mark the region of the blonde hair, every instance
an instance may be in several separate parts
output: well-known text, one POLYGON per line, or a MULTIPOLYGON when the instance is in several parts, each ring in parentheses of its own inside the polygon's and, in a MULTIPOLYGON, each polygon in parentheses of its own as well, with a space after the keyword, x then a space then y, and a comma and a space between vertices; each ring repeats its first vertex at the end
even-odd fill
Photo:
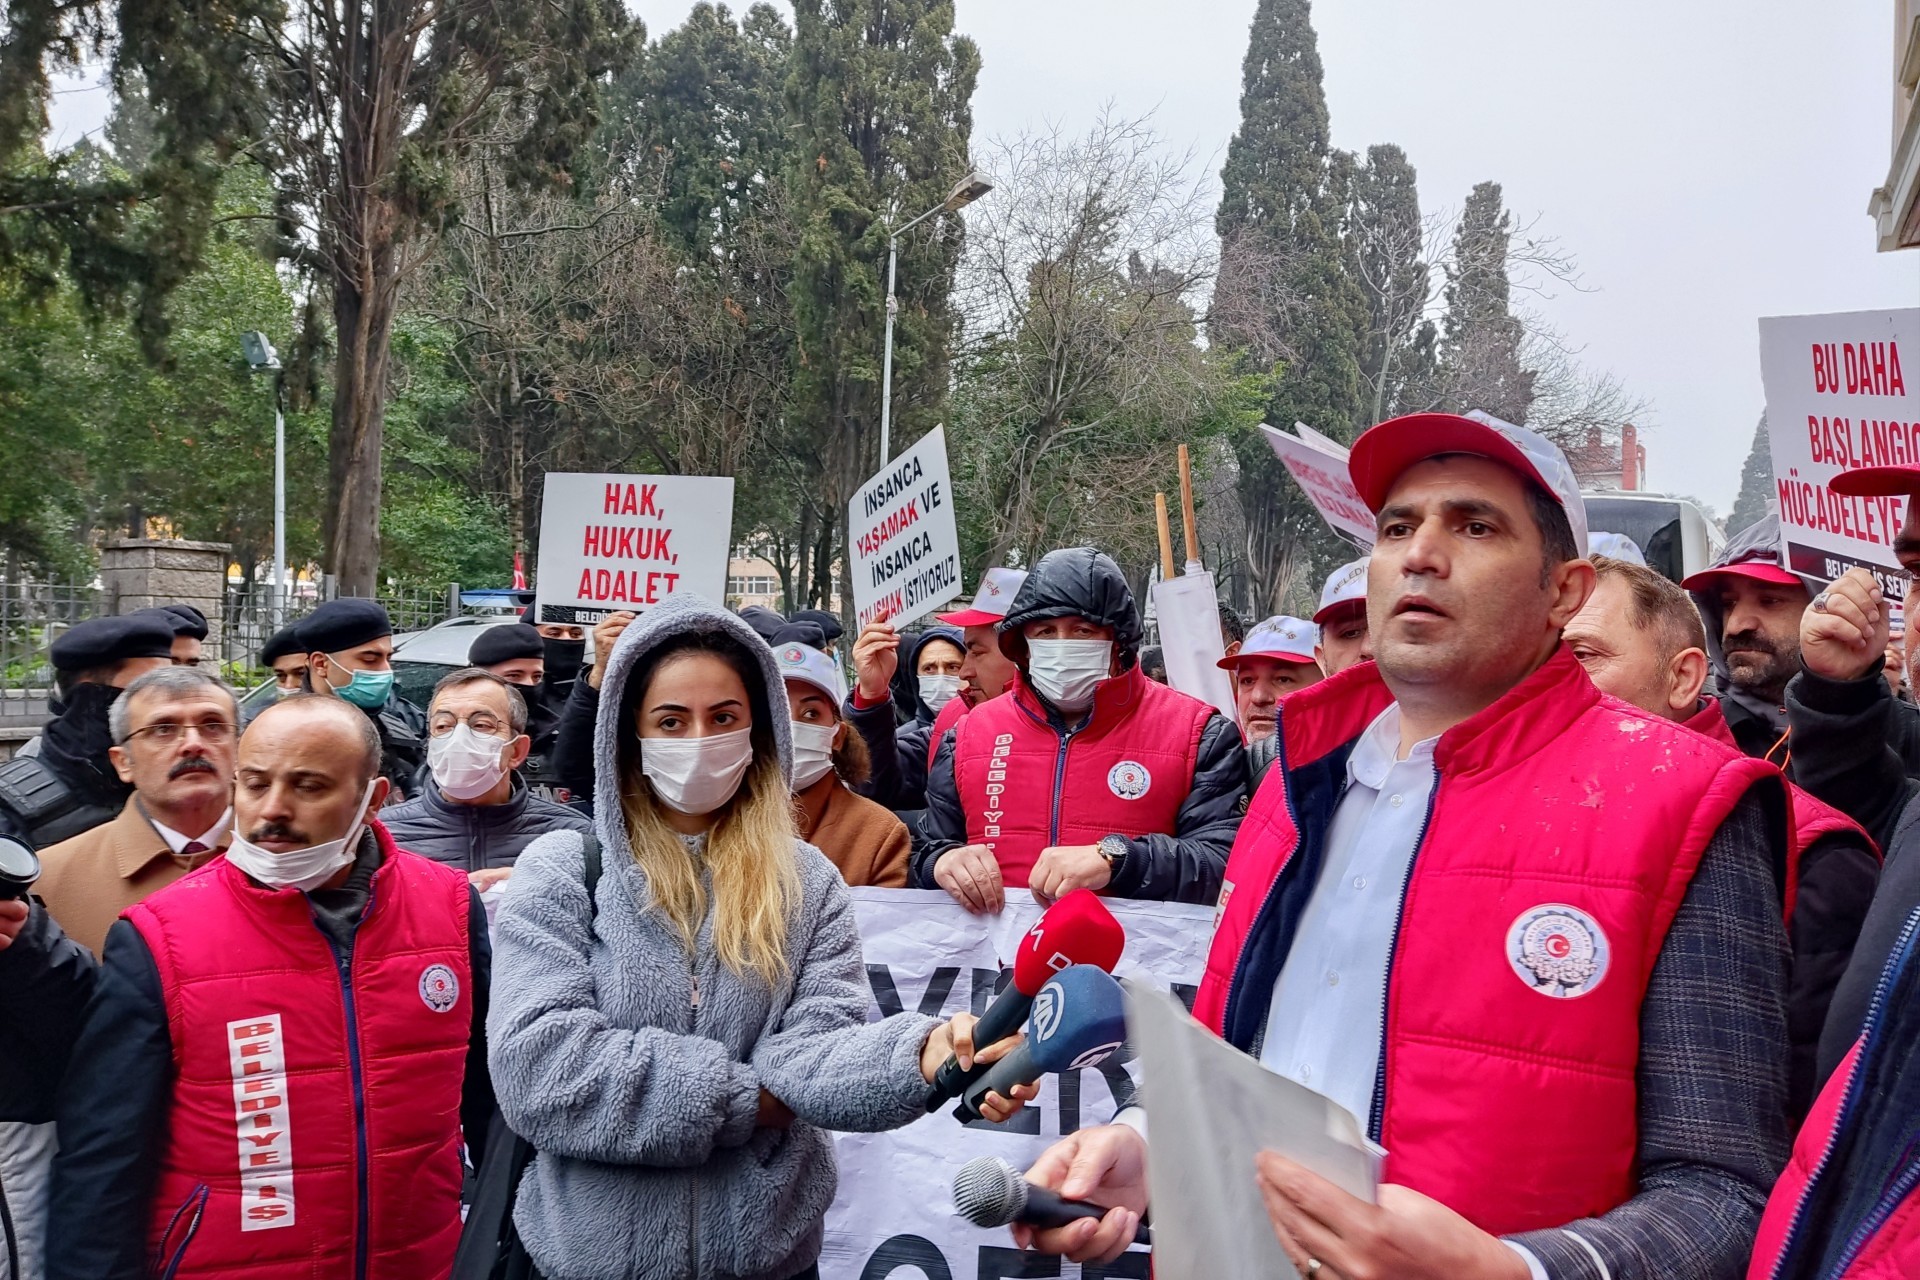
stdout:
POLYGON ((790 975, 787 928, 789 911, 801 895, 791 794, 773 737, 764 676, 742 646, 723 632, 700 632, 676 640, 647 656, 629 679, 617 749, 622 812, 633 855, 648 884, 654 910, 660 911, 692 957, 701 925, 711 904, 713 945, 722 963, 736 974, 756 976, 776 988, 790 975), (747 687, 752 713, 753 760, 740 787, 706 837, 704 863, 711 875, 711 900, 698 863, 665 818, 640 765, 644 745, 633 720, 653 676, 668 659, 698 652, 715 654, 735 669, 747 687))

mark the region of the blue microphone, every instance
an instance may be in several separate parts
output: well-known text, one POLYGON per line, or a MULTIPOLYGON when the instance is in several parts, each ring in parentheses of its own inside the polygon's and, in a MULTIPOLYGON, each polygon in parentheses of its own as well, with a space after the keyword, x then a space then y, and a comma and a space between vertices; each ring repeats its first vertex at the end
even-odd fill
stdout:
POLYGON ((1069 966, 1043 985, 1034 998, 1025 1040, 968 1087, 953 1114, 964 1122, 981 1118, 980 1105, 990 1091, 1009 1097, 1013 1086, 1032 1083, 1044 1075, 1097 1066, 1122 1047, 1126 1035, 1125 1002, 1121 987, 1110 974, 1092 964, 1069 966))

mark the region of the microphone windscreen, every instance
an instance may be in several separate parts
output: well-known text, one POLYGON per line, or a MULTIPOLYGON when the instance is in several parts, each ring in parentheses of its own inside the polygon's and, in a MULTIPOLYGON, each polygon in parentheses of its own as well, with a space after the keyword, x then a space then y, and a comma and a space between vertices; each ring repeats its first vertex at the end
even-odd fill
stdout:
POLYGON ((1125 930, 1097 894, 1087 889, 1076 889, 1061 897, 1047 909, 1023 938, 1015 958, 1013 984, 1029 997, 1037 993, 1050 977, 1072 965, 1085 965, 1110 972, 1117 963, 1125 946, 1125 930))
POLYGON ((953 1197, 956 1212, 979 1227, 993 1228, 1011 1224, 1025 1207, 1026 1181, 1004 1160, 991 1156, 977 1158, 964 1165, 957 1174, 953 1186, 953 1197))
POLYGON ((1069 967, 1047 982, 1036 996, 1028 1023, 1029 1035, 1024 1047, 1030 1049, 1034 1064, 1045 1074, 1088 1068, 1106 1059, 1124 1043, 1126 1033, 1125 998, 1117 981, 1108 973, 1089 964, 1069 967))

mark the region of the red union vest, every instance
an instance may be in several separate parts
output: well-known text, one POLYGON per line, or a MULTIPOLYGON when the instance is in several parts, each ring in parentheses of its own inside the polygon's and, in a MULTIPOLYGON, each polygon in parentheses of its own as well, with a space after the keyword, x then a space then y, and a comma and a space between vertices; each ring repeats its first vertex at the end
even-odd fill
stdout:
POLYGON ((165 998, 175 1075, 165 1143, 150 1209, 149 1243, 165 1276, 285 1280, 317 1277, 426 1280, 448 1274, 460 1228, 460 1102, 472 1016, 467 881, 457 872, 396 848, 384 826, 370 822, 384 854, 352 953, 350 1023, 347 987, 303 893, 259 887, 223 857, 124 912, 153 954, 165 998), (363 1190, 367 1214, 364 1241, 357 1221, 363 1190))
MULTIPOLYGON (((1436 1198, 1492 1234, 1554 1227, 1615 1208, 1634 1194, 1640 1011, 1650 971, 1707 843, 1740 798, 1757 784, 1781 782, 1771 767, 1598 693, 1566 646, 1489 708, 1441 735, 1433 807, 1409 876, 1386 992, 1382 1085, 1373 1128, 1389 1153, 1384 1176, 1436 1198)), ((1218 926, 1195 1008, 1196 1017, 1242 1048, 1253 1052, 1298 915, 1316 876, 1353 741, 1392 700, 1374 665, 1367 662, 1291 696, 1280 703, 1281 756, 1254 799, 1229 858, 1218 926)))
POLYGON ((1174 834, 1178 812, 1192 787, 1202 733, 1215 708, 1146 678, 1136 666, 1097 686, 1090 720, 1084 729, 1064 737, 1050 725, 1037 697, 1023 679, 1010 685, 1007 692, 972 709, 958 722, 953 766, 958 794, 966 815, 968 841, 992 848, 1007 886, 1024 887, 1040 853, 1049 846, 1096 843, 1104 835, 1174 834))

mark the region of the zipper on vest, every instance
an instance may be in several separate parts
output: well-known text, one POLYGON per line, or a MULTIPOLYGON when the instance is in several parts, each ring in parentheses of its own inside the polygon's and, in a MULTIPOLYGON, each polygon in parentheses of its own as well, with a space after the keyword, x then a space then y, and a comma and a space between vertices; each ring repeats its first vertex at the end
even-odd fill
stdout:
POLYGON ((210 1188, 205 1184, 199 1184, 189 1194, 187 1198, 174 1212, 161 1236, 152 1261, 152 1270, 159 1276, 159 1280, 172 1280, 184 1260, 187 1249, 196 1235, 210 1194, 210 1188), (179 1244, 168 1254, 167 1247, 184 1214, 189 1215, 179 1244))
MULTIPOLYGON (((1227 991, 1222 1003, 1221 1026, 1223 1036, 1230 1036, 1250 940, 1270 911, 1287 866, 1298 852, 1305 831, 1297 811, 1287 771, 1283 718, 1285 713, 1283 704, 1277 704, 1275 710, 1275 757, 1272 767, 1280 768, 1282 776, 1281 796, 1295 834, 1295 847, 1276 870, 1243 936, 1228 980, 1227 991)), ((1257 1060, 1264 1047, 1264 1024, 1252 1041, 1251 1054, 1257 1060)))
POLYGON ((1369 1125, 1369 1137, 1376 1143, 1380 1143, 1384 1122, 1386 1083, 1386 1060, 1388 1045, 1388 1022, 1393 974, 1404 913, 1420 851, 1431 823, 1441 784, 1438 765, 1433 766, 1434 777, 1421 827, 1408 863, 1394 920, 1382 993, 1382 1008, 1379 1035, 1379 1052, 1369 1125))
MULTIPOLYGON (((363 1060, 357 1019, 357 1009, 351 971, 353 948, 342 954, 316 919, 313 924, 333 953, 342 994, 354 1119, 356 1184, 356 1231, 354 1271, 355 1280, 365 1280, 368 1267, 370 1219, 370 1177, 363 1060)), ((367 901, 355 926, 355 935, 373 908, 373 891, 370 885, 367 901)))
POLYGON ((1089 711, 1087 718, 1078 729, 1056 729, 1057 740, 1056 761, 1053 780, 1048 846, 1058 845, 1063 786, 1068 754, 1073 738, 1091 722, 1093 712, 1089 711))
MULTIPOLYGON (((1830 1128, 1821 1156, 1802 1189, 1780 1251, 1769 1273, 1770 1280, 1778 1280, 1800 1237, 1809 1203, 1834 1154, 1841 1133, 1858 1100, 1865 1077, 1864 1066, 1897 971, 1910 960, 1920 911, 1910 914, 1879 978, 1860 1040, 1860 1050, 1854 1056, 1842 1096, 1842 1102, 1830 1128)), ((1856 1232, 1835 1274, 1842 1274, 1872 1235, 1856 1232)), ((1862 1228, 1871 1225, 1875 1231, 1899 1200, 1883 1200, 1862 1228)), ((1896 1188, 1904 1183, 1909 1191, 1920 1176, 1920 1170, 1912 1169, 1895 1183, 1896 1188)))

